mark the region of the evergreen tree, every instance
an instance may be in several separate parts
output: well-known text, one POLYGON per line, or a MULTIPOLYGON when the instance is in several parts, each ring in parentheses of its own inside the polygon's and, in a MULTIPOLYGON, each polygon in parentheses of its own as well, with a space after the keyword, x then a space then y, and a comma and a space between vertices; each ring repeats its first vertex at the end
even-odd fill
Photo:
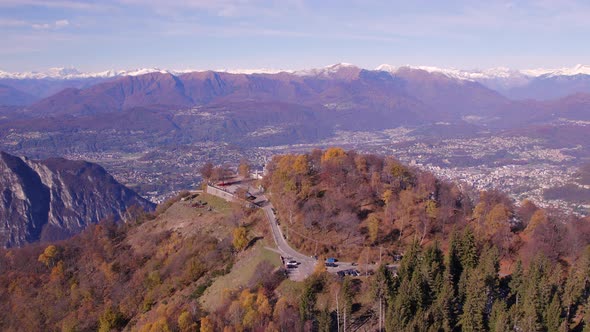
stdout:
POLYGON ((319 316, 318 319, 318 331, 323 332, 329 332, 331 331, 332 319, 329 311, 327 307, 325 309, 321 311, 319 316))
POLYGON ((491 312, 494 300, 498 297, 499 283, 498 272, 499 274, 499 254, 497 248, 492 246, 488 246, 483 251, 480 257, 480 261, 477 269, 477 273, 481 274, 484 279, 486 289, 485 294, 487 298, 486 302, 485 312, 488 317, 491 312))
POLYGON ((478 262, 478 252, 475 238, 473 232, 468 226, 464 231, 462 235, 460 246, 459 250, 460 254, 461 265, 464 270, 468 269, 475 268, 478 262))
POLYGON ((314 318, 316 299, 317 301, 317 293, 321 291, 323 287, 323 281, 320 277, 312 276, 306 280, 306 284, 302 295, 301 296, 299 306, 300 313, 300 317, 302 322, 313 319, 314 318))
POLYGON ((512 272, 510 283, 509 282, 510 293, 509 295, 514 303, 518 306, 520 302, 522 295, 522 287, 523 283, 524 273, 521 260, 516 261, 516 266, 513 273, 512 272))
POLYGON ((527 281, 522 283, 522 300, 516 308, 516 327, 525 331, 541 331, 543 328, 543 314, 551 299, 553 288, 549 281, 547 267, 548 269, 548 260, 543 256, 537 256, 531 263, 524 279, 527 281))
POLYGON ((420 291, 413 289, 416 285, 412 282, 411 278, 406 278, 401 281, 399 290, 394 301, 390 307, 390 311, 388 315, 388 321, 386 325, 387 331, 398 331, 401 329, 405 329, 408 324, 416 312, 417 306, 415 300, 416 295, 414 295, 420 291))
POLYGON ((418 242, 414 241, 409 247, 406 251, 400 263, 400 266, 398 270, 398 277, 402 280, 411 277, 414 271, 419 265, 419 261, 420 257, 421 249, 418 242))
POLYGON ((394 295, 395 290, 394 285, 391 274, 385 265, 381 265, 377 270, 375 274, 372 279, 371 287, 372 297, 374 301, 377 308, 378 315, 378 319, 382 320, 380 324, 384 323, 386 318, 385 313, 388 304, 392 302, 394 295))
POLYGON ((551 302, 544 313, 544 319, 547 332, 559 332, 562 321, 562 314, 563 310, 562 309, 561 302, 557 293, 555 293, 552 298, 551 302))
POLYGON ((494 332, 505 332, 510 330, 510 322, 509 315, 506 303, 502 300, 496 300, 492 306, 491 312, 488 325, 489 327, 489 331, 494 332))
POLYGON ((461 250, 460 252, 461 245, 460 240, 457 235, 455 231, 453 231, 450 238, 449 247, 447 258, 447 268, 451 277, 451 280, 455 287, 458 283, 462 272, 461 255, 461 250))
POLYGON ((420 269, 424 283, 424 290, 427 304, 432 303, 436 298, 438 293, 442 287, 444 267, 443 254, 439 247, 438 242, 435 242, 434 245, 428 247, 424 252, 422 256, 420 269))
POLYGON ((435 302, 433 305, 433 309, 434 321, 439 322, 439 330, 449 332, 453 330, 457 320, 457 311, 455 297, 455 292, 451 276, 448 272, 445 272, 442 279, 443 281, 435 302))
POLYGON ((342 308, 341 315, 343 315, 343 322, 345 326, 349 326, 349 324, 351 317, 353 301, 354 300, 353 295, 351 279, 350 277, 345 277, 342 286, 340 294, 341 298, 342 308))
POLYGON ((569 274, 564 286, 563 296, 562 297, 565 310, 565 316, 566 324, 569 324, 571 319, 575 316, 576 309, 580 303, 584 303, 588 296, 588 285, 590 274, 590 246, 585 248, 584 252, 576 262, 570 269, 569 274))
POLYGON ((466 292, 465 301, 463 307, 463 312, 460 318, 460 323, 462 330, 467 332, 476 331, 485 331, 486 327, 485 320, 485 311, 487 302, 486 287, 484 276, 476 270, 472 270, 468 272, 466 292))

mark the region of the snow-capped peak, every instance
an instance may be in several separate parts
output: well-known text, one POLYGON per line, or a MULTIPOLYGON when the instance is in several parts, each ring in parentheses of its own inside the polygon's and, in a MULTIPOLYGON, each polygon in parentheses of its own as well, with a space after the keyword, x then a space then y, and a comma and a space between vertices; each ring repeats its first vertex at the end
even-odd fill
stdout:
POLYGON ((374 69, 380 71, 386 71, 394 74, 403 69, 409 69, 422 70, 431 73, 440 73, 452 78, 464 80, 469 80, 473 81, 497 78, 508 78, 524 76, 521 72, 504 67, 500 67, 481 70, 467 70, 452 68, 442 68, 431 66, 412 66, 408 65, 397 67, 387 64, 383 64, 374 69))
POLYGON ((392 65, 386 64, 381 64, 374 69, 377 71, 383 71, 393 73, 395 73, 399 68, 392 65))
POLYGON ((219 72, 223 72, 233 74, 269 74, 288 73, 292 73, 293 71, 292 70, 278 69, 259 68, 257 69, 229 69, 225 68, 223 69, 218 69, 214 71, 219 72))
POLYGON ((517 70, 504 67, 499 67, 481 70, 467 70, 452 68, 442 68, 430 66, 411 66, 409 65, 398 67, 386 64, 382 64, 374 70, 385 71, 392 73, 396 73, 403 68, 422 70, 432 73, 440 73, 452 78, 466 80, 478 81, 496 79, 527 79, 543 76, 572 76, 581 74, 586 75, 590 75, 590 66, 584 65, 576 65, 575 67, 554 69, 535 69, 517 70))
MULTIPOLYGON (((387 64, 383 64, 373 69, 379 71, 386 71, 394 74, 403 69, 411 69, 422 70, 432 73, 439 73, 455 79, 477 81, 501 80, 506 82, 521 83, 536 77, 543 77, 585 75, 590 75, 590 66, 581 64, 570 68, 546 69, 541 68, 535 69, 517 70, 501 67, 479 70, 468 70, 453 68, 442 68, 431 66, 395 66, 387 64)), ((168 70, 157 68, 142 68, 127 70, 109 70, 98 72, 83 72, 71 67, 69 68, 52 68, 42 72, 10 72, 0 71, 0 78, 17 79, 73 79, 96 78, 110 78, 124 76, 136 76, 151 73, 160 73, 181 74, 196 71, 191 69, 181 70, 168 70)), ((300 70, 251 69, 226 69, 216 70, 222 72, 248 74, 262 73, 266 74, 289 73, 299 76, 317 76, 329 78, 354 78, 362 68, 349 63, 338 63, 326 67, 300 70)))
POLYGON ((522 72, 530 76, 536 77, 541 76, 565 76, 586 75, 590 75, 590 66, 586 65, 579 64, 573 67, 569 68, 565 67, 556 69, 546 69, 540 68, 536 69, 524 70, 522 72))
POLYGON ((0 71, 0 78, 17 79, 74 79, 97 78, 108 78, 124 76, 136 76, 154 72, 165 73, 177 73, 174 71, 164 70, 157 68, 144 68, 128 70, 108 70, 100 72, 81 72, 74 68, 51 68, 43 72, 38 72, 34 71, 30 72, 13 73, 0 71))
POLYGON ((344 70, 359 70, 360 68, 352 64, 348 63, 339 63, 331 65, 321 68, 316 68, 300 70, 292 72, 296 75, 301 76, 322 76, 329 77, 340 72, 344 70))

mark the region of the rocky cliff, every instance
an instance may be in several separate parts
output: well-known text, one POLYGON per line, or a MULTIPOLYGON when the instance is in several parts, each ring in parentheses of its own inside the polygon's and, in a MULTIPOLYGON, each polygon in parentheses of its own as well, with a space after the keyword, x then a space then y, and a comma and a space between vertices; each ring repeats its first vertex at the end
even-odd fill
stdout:
POLYGON ((89 224, 111 217, 117 220, 125 220, 124 212, 130 207, 136 205, 146 209, 153 209, 154 205, 119 183, 100 166, 92 163, 55 158, 39 161, 21 158, 0 151, 0 246, 7 247, 21 246, 29 242, 59 240, 77 233, 89 224))

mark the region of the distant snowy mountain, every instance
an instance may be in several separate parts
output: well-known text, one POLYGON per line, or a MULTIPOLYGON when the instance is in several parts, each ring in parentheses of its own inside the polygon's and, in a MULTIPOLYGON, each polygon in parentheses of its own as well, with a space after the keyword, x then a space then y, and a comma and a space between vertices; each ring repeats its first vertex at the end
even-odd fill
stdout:
MULTIPOLYGON (((560 98, 577 93, 590 93, 590 66, 584 65, 579 65, 569 68, 547 69, 542 68, 519 70, 501 67, 479 70, 469 70, 453 68, 442 68, 430 66, 395 66, 384 64, 370 71, 387 72, 393 75, 399 75, 403 72, 410 70, 418 70, 433 74, 440 74, 452 79, 463 81, 477 82, 512 99, 535 99, 542 100, 560 98)), ((172 70, 156 68, 143 68, 127 70, 108 70, 100 72, 82 72, 74 68, 52 68, 42 72, 24 72, 20 73, 0 71, 0 83, 37 97, 45 97, 61 89, 70 87, 79 88, 98 82, 126 76, 139 76, 151 73, 163 73, 177 76, 193 72, 205 72, 201 70, 172 70), (32 88, 29 84, 36 84, 32 88)), ((328 79, 334 79, 350 81, 358 78, 360 73, 365 69, 349 63, 338 63, 327 67, 296 70, 255 69, 218 69, 213 72, 245 75, 258 74, 274 75, 282 73, 302 77, 315 77, 323 80, 328 79)))
MULTIPOLYGON (((126 70, 109 70, 98 72, 82 72, 74 68, 50 68, 49 70, 41 72, 8 72, 0 70, 0 79, 47 79, 70 80, 77 79, 100 78, 113 78, 127 76, 138 76, 151 73, 169 73, 175 75, 200 71, 192 69, 176 70, 171 70, 156 68, 142 68, 126 70)), ((225 72, 235 74, 274 74, 282 72, 286 72, 290 73, 294 71, 288 70, 262 69, 217 69, 216 72, 225 72)))
MULTIPOLYGON (((233 74, 244 74, 248 75, 255 74, 268 74, 289 73, 293 73, 293 70, 277 69, 260 68, 256 69, 229 69, 225 68, 223 69, 217 69, 213 71, 217 72, 221 72, 233 74)), ((181 71, 184 73, 190 72, 190 70, 184 70, 186 71, 181 71)), ((177 72, 179 71, 174 71, 177 72)))
POLYGON ((530 79, 542 76, 563 76, 590 75, 590 66, 584 65, 577 65, 571 68, 545 69, 541 68, 535 69, 516 70, 504 67, 500 67, 481 70, 468 70, 452 68, 442 68, 430 66, 395 66, 383 64, 374 69, 380 71, 385 71, 393 73, 397 72, 400 68, 408 68, 422 70, 433 73, 441 73, 453 78, 477 81, 491 79, 515 79, 528 78, 530 79))
MULTIPOLYGON (((502 67, 479 70, 468 70, 452 68, 442 68, 431 66, 394 66, 387 64, 382 64, 374 70, 394 73, 403 68, 423 70, 432 73, 441 73, 452 78, 475 81, 497 79, 506 79, 515 80, 530 79, 543 76, 548 77, 561 76, 590 75, 590 65, 580 65, 570 68, 546 69, 541 68, 518 70, 502 67)), ((8 72, 0 70, 0 79, 73 79, 96 78, 107 78, 125 76, 136 76, 156 72, 163 73, 180 74, 197 71, 192 69, 180 70, 172 70, 156 68, 144 68, 125 70, 109 70, 98 72, 82 72, 74 68, 51 68, 46 71, 40 72, 8 72)), ((363 69, 349 63, 339 63, 330 66, 300 70, 270 69, 265 68, 257 69, 219 69, 214 71, 241 74, 276 74, 281 72, 292 73, 299 76, 323 76, 328 77, 343 71, 353 71, 363 69)))
POLYGON ((298 76, 323 76, 328 77, 332 75, 336 74, 344 70, 360 70, 360 68, 352 64, 348 63, 338 63, 332 65, 321 68, 314 68, 295 71, 293 73, 298 76))
POLYGON ((560 98, 577 93, 590 93, 590 66, 580 65, 571 68, 545 69, 541 68, 537 69, 517 70, 501 67, 482 70, 466 70, 451 68, 442 68, 427 66, 405 66, 397 67, 385 64, 377 67, 376 70, 396 74, 403 70, 412 69, 425 71, 431 73, 438 73, 454 79, 477 82, 491 89, 495 90, 512 99, 528 99, 547 100, 560 98))
POLYGON ((124 76, 137 76, 149 73, 159 72, 162 73, 173 73, 173 74, 186 72, 184 71, 174 71, 164 70, 157 68, 144 68, 128 70, 110 70, 99 72, 81 72, 74 68, 50 68, 49 70, 42 72, 26 72, 14 73, 2 71, 0 69, 0 79, 61 79, 65 80, 76 79, 99 78, 108 78, 124 76))
POLYGON ((567 76, 586 75, 590 75, 590 66, 578 64, 574 67, 570 68, 548 69, 539 69, 523 70, 522 72, 530 76, 536 77, 543 76, 549 77, 552 76, 567 76))

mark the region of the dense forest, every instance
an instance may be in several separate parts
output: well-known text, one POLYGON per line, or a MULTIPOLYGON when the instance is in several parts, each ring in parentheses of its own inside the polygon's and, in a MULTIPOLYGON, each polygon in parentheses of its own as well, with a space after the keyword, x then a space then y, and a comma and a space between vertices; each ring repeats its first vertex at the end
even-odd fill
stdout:
MULTIPOLYGON (((135 209, 128 211, 135 221, 120 225, 105 220, 67 241, 0 251, 0 330, 27 331, 354 331, 590 331, 590 280, 590 220, 539 208, 529 201, 515 203, 500 192, 477 192, 437 179, 432 175, 406 166, 394 159, 333 148, 303 154, 277 156, 267 165, 268 175, 261 181, 277 210, 281 225, 291 244, 299 250, 320 256, 315 272, 304 282, 290 281, 276 254, 263 248, 274 246, 262 211, 226 202, 206 194, 184 193, 162 205, 151 215, 135 209), (372 264, 374 271, 364 271, 363 276, 340 276, 327 272, 322 259, 327 257, 372 264)), ((205 171, 211 178, 221 171, 210 165, 205 171)))
POLYGON ((401 252, 403 258, 396 273, 382 267, 370 282, 385 312, 384 327, 389 331, 564 331, 580 329, 584 324, 589 291, 590 227, 589 220, 545 210, 526 200, 515 205, 506 195, 495 191, 478 192, 436 179, 433 175, 410 168, 394 159, 331 148, 324 151, 315 150, 307 154, 277 156, 271 161, 265 182, 292 244, 310 253, 353 259, 393 263, 401 252))
MULTIPOLYGON (((576 258, 590 242, 590 227, 588 220, 544 210, 527 200, 516 204, 505 194, 495 191, 476 192, 449 182, 441 181, 431 174, 408 167, 393 158, 362 154, 337 148, 315 150, 307 154, 277 156, 268 165, 269 175, 263 180, 284 223, 285 233, 289 233, 291 243, 310 253, 356 259, 362 258, 363 250, 381 247, 391 256, 415 242, 424 245, 438 240, 445 250, 453 232, 469 227, 478 241, 492 245, 498 250, 502 263, 513 263, 520 259, 528 264, 536 254, 543 254, 554 262, 566 264, 576 258)), ((375 257, 374 251, 369 255, 375 257)))

